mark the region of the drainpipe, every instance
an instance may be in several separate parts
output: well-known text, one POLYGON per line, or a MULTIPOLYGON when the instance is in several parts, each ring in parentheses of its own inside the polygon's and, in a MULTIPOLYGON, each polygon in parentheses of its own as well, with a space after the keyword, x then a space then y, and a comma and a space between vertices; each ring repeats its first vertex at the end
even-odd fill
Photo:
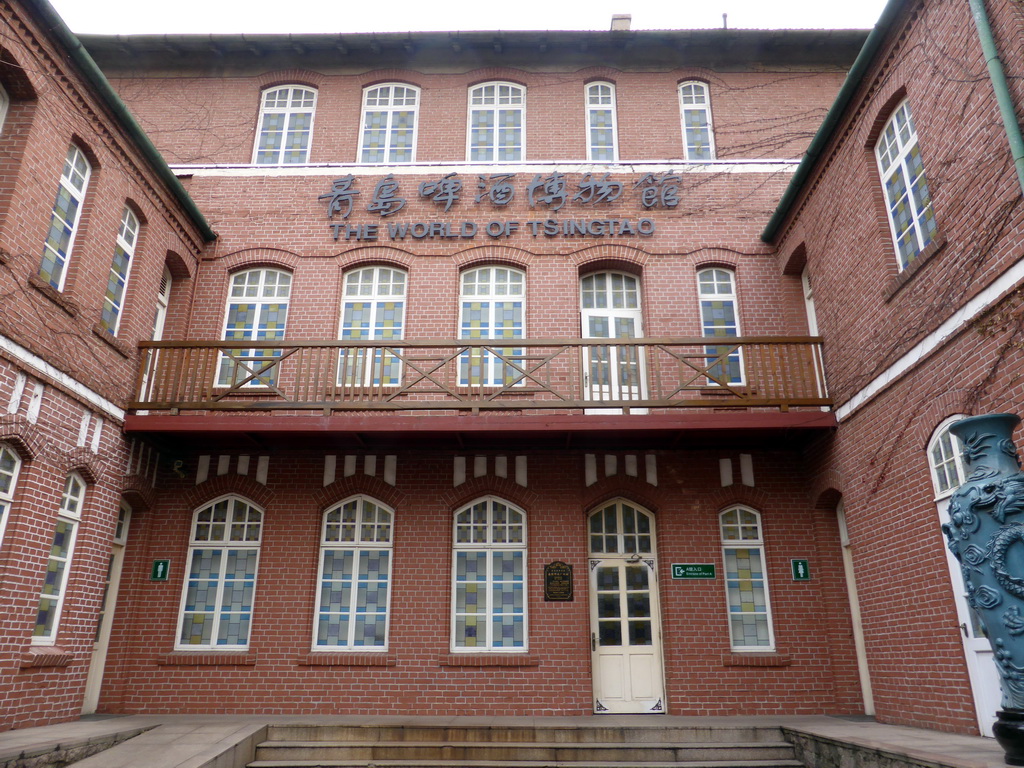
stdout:
POLYGON ((996 49, 993 34, 983 0, 969 0, 970 9, 978 31, 979 37, 1007 136, 1022 192, 1024 192, 1024 139, 1017 119, 1003 68, 996 49))

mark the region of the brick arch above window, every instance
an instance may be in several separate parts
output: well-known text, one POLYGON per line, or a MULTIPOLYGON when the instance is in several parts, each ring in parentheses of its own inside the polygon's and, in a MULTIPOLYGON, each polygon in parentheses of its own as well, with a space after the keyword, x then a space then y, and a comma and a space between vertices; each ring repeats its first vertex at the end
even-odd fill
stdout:
POLYGON ((12 99, 18 101, 36 101, 38 92, 36 85, 33 81, 40 77, 40 85, 48 85, 41 73, 26 68, 12 51, 6 47, 0 45, 0 83, 12 99))
POLYGON ((299 68, 280 70, 264 73, 256 79, 257 87, 262 91, 276 87, 291 85, 305 86, 315 89, 321 89, 328 80, 324 75, 316 71, 299 68))
POLYGON ((411 252, 386 246, 370 246, 344 251, 336 255, 340 268, 345 272, 367 266, 384 265, 400 268, 409 271, 417 261, 417 255, 411 252))
POLYGON ((56 463, 62 473, 66 475, 77 474, 87 486, 92 486, 97 484, 106 467, 106 462, 101 459, 88 448, 78 448, 71 451, 64 453, 56 463))
POLYGON ((197 263, 195 259, 186 259, 178 253, 172 250, 168 250, 165 257, 165 265, 170 272, 173 280, 186 280, 191 279, 194 275, 197 267, 197 263))
POLYGON ((706 257, 700 258, 694 262, 694 271, 699 272, 711 269, 724 269, 734 273, 738 270, 739 260, 735 259, 706 257))
POLYGON ((571 261, 577 266, 580 274, 607 269, 613 269, 631 272, 638 275, 642 273, 642 268, 647 265, 652 255, 640 248, 624 245, 598 245, 588 247, 570 254, 571 261))
POLYGON ((348 477, 343 477, 324 487, 315 491, 312 495, 312 500, 320 515, 351 497, 362 495, 375 499, 394 510, 402 508, 409 502, 408 494, 389 485, 379 478, 358 474, 348 477))
POLYGON ((248 248, 232 252, 219 258, 222 267, 230 273, 234 273, 242 269, 255 268, 263 268, 282 269, 294 272, 302 262, 302 256, 295 252, 274 248, 261 247, 257 248, 248 248))
POLYGON ((450 510, 464 508, 479 499, 487 497, 501 498, 523 510, 535 509, 540 500, 540 496, 534 492, 520 486, 508 478, 499 478, 491 477, 468 478, 464 483, 442 495, 438 502, 450 510))
POLYGON ((500 82, 515 85, 524 89, 528 88, 527 74, 521 70, 497 67, 488 68, 475 70, 469 73, 466 85, 469 91, 476 87, 494 82, 500 82))
POLYGON ((509 246, 499 246, 481 245, 466 249, 454 254, 452 258, 454 266, 461 272, 473 268, 492 265, 502 265, 526 271, 537 255, 529 251, 509 246))
POLYGON ((874 110, 874 117, 869 121, 862 121, 862 125, 866 126, 865 132, 862 139, 864 148, 870 153, 874 150, 882 131, 898 105, 906 99, 908 95, 905 85, 898 85, 879 104, 874 110))
POLYGON ((182 503, 191 509, 195 509, 207 506, 215 502, 219 498, 231 495, 245 497, 264 510, 271 507, 276 499, 276 494, 265 486, 248 476, 231 475, 214 476, 205 482, 186 491, 182 495, 182 503))
POLYGON ((43 455, 46 450, 47 441, 38 425, 31 422, 23 415, 4 414, 0 419, 0 442, 8 443, 16 450, 23 462, 31 461, 43 455))
POLYGON ((581 511, 584 518, 589 518, 593 513, 610 504, 621 502, 636 506, 657 517, 661 505, 649 494, 650 488, 642 478, 608 478, 588 489, 588 498, 584 499, 581 511))

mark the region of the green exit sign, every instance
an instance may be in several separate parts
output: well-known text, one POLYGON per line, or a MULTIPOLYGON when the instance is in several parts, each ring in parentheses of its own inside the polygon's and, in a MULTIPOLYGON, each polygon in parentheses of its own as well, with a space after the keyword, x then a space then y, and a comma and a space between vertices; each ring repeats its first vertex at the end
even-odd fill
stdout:
POLYGON ((169 571, 170 559, 159 559, 153 561, 153 564, 150 577, 151 581, 167 581, 169 576, 169 571))
POLYGON ((716 566, 712 563, 694 563, 678 564, 672 563, 672 579, 714 579, 716 576, 716 566))
POLYGON ((805 559, 791 559, 792 571, 792 577, 794 581, 806 581, 811 579, 809 567, 809 561, 805 559))

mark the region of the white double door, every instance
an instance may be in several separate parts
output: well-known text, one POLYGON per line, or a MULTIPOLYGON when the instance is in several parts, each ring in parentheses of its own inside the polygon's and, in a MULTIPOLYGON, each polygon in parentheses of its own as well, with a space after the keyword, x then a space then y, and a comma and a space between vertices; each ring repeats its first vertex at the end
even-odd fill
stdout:
POLYGON ((613 272, 590 275, 582 279, 581 314, 581 329, 583 339, 607 339, 615 344, 586 346, 584 356, 584 395, 587 400, 602 401, 628 401, 646 399, 645 363, 642 347, 621 342, 643 337, 638 281, 634 276, 613 272))
POLYGON ((615 501, 591 514, 589 528, 590 547, 589 570, 589 586, 594 712, 599 714, 630 713, 665 713, 664 676, 653 514, 625 501, 615 501))

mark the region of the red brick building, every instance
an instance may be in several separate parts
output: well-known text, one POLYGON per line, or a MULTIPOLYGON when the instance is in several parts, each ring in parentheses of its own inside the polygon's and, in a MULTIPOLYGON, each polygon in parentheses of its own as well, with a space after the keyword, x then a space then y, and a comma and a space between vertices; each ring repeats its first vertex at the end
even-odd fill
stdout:
MULTIPOLYGON (((970 12, 943 0, 892 1, 873 33, 765 31, 434 33, 395 35, 85 37, 84 49, 42 0, 2 8, 12 34, 0 56, 8 112, 4 120, 2 378, 0 590, 10 606, 0 633, 0 689, 7 728, 69 719, 84 711, 441 714, 875 714, 882 720, 970 732, 990 720, 971 638, 961 644, 956 592, 938 529, 943 500, 960 467, 942 428, 955 415, 1018 408, 1020 360, 1015 338, 1022 195, 970 12)), ((1020 73, 1018 8, 993 2, 989 14, 1007 71, 1020 73)))

